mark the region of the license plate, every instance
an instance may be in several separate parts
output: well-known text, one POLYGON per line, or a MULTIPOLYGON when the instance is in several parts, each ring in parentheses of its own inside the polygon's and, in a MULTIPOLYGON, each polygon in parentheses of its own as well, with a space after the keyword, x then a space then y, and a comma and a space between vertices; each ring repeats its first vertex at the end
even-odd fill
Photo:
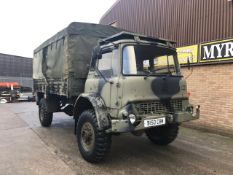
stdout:
POLYGON ((165 121, 165 117, 161 118, 153 119, 144 120, 144 127, 158 126, 163 125, 164 125, 166 120, 165 121))

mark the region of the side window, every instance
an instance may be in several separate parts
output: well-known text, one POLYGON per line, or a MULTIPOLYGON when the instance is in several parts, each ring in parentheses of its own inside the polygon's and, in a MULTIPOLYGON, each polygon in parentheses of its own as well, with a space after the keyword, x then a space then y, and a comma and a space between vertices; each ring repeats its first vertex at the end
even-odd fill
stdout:
POLYGON ((113 73, 112 66, 112 60, 113 54, 114 53, 111 52, 103 54, 101 59, 99 59, 98 64, 98 68, 103 75, 107 78, 108 78, 112 77, 113 73))

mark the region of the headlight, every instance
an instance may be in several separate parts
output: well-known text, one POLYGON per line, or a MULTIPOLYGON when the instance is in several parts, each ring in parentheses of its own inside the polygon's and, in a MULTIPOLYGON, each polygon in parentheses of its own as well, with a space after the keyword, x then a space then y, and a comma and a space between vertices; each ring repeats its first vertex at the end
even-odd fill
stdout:
POLYGON ((187 111, 191 113, 193 113, 193 109, 194 111, 193 106, 189 106, 186 108, 186 112, 187 111))
POLYGON ((128 117, 132 125, 133 124, 136 122, 136 116, 133 114, 129 114, 129 116, 128 117))

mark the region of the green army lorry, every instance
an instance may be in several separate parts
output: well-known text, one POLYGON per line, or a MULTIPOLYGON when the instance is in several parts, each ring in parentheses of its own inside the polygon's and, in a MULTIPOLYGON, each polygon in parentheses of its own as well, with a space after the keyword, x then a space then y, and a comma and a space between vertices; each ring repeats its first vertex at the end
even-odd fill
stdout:
POLYGON ((97 24, 81 23, 70 23, 68 27, 61 31, 45 42, 34 51, 33 68, 34 89, 36 97, 36 102, 39 108, 39 119, 43 127, 49 127, 53 121, 53 112, 64 112, 74 118, 75 126, 74 131, 77 136, 78 145, 80 152, 84 159, 92 163, 99 162, 105 158, 111 146, 111 136, 115 134, 131 132, 135 135, 139 136, 145 133, 149 140, 155 144, 166 145, 172 142, 177 136, 180 123, 200 118, 199 117, 199 106, 194 106, 190 104, 188 95, 186 82, 180 71, 180 67, 178 62, 176 49, 172 46, 173 42, 162 39, 149 37, 129 32, 117 28, 97 24))

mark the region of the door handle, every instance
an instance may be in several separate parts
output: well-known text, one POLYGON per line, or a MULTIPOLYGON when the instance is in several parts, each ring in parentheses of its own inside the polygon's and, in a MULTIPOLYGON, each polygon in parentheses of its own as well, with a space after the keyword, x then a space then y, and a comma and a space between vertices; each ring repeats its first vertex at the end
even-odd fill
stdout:
POLYGON ((114 81, 110 79, 109 82, 110 84, 114 84, 114 81))

